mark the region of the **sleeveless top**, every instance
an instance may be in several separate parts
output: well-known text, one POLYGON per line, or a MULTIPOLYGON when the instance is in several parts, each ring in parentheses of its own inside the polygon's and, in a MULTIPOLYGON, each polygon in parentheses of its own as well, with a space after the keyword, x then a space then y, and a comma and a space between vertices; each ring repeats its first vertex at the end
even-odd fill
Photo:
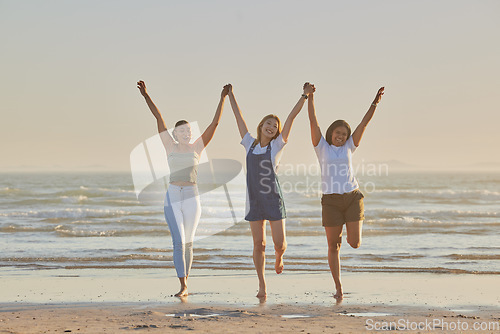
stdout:
POLYGON ((199 160, 199 155, 195 152, 173 152, 167 155, 167 160, 169 165, 170 171, 170 182, 188 182, 197 183, 197 176, 199 160))
POLYGON ((267 145, 265 154, 254 154, 253 152, 256 146, 255 142, 250 148, 247 154, 246 162, 247 166, 247 204, 245 220, 252 221, 265 220, 274 221, 286 218, 286 212, 280 185, 272 163, 271 142, 267 145))

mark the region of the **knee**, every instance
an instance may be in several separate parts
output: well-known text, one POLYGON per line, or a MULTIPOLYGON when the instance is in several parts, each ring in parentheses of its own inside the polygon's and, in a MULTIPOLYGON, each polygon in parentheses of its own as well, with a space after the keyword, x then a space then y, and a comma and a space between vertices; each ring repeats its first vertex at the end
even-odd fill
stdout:
POLYGON ((265 252, 266 244, 267 243, 263 240, 256 240, 258 241, 254 241, 254 251, 261 252, 265 252))
POLYGON ((285 241, 277 243, 276 242, 274 246, 276 251, 279 252, 284 253, 287 248, 287 242, 285 241))
POLYGON ((334 253, 338 253, 340 251, 341 245, 341 238, 340 240, 333 242, 329 242, 328 244, 328 248, 329 252, 334 253))
POLYGON ((353 248, 355 248, 355 249, 360 247, 361 245, 361 239, 357 238, 354 240, 348 240, 349 245, 353 248))

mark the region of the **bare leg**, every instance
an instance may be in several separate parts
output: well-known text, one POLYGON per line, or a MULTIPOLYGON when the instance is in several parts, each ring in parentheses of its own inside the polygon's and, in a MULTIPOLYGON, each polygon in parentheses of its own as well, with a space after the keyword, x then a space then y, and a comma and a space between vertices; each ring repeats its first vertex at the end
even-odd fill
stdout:
POLYGON ((179 277, 180 284, 181 286, 180 291, 176 294, 173 296, 179 297, 183 297, 188 295, 187 278, 188 277, 179 277))
POLYGON ((271 221, 270 223, 275 251, 276 262, 275 263, 275 270, 278 275, 283 272, 284 265, 283 262, 283 255, 287 247, 285 232, 285 219, 275 221, 271 221))
POLYGON ((254 246, 253 249, 253 260, 257 273, 259 281, 259 289, 257 297, 261 298, 266 296, 267 294, 265 278, 265 248, 266 244, 265 237, 265 220, 259 221, 251 221, 250 223, 253 239, 254 246))
POLYGON ((327 238, 328 246, 328 259, 329 265, 334 281, 336 289, 335 298, 342 298, 343 294, 341 282, 340 277, 340 251, 343 225, 340 226, 328 227, 325 226, 325 230, 327 238))
POLYGON ((347 242, 352 246, 350 247, 356 248, 360 247, 362 238, 362 227, 363 221, 356 221, 352 222, 347 222, 346 224, 347 236, 347 242))

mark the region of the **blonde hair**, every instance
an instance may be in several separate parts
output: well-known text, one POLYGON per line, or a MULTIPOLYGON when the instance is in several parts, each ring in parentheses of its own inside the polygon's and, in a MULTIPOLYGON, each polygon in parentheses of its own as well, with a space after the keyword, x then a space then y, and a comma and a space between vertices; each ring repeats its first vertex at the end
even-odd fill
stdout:
POLYGON ((254 143, 255 144, 260 143, 261 139, 262 128, 265 122, 269 119, 271 119, 271 118, 276 120, 278 124, 278 128, 277 133, 273 136, 272 140, 277 138, 281 132, 282 130, 281 122, 278 116, 277 116, 273 114, 268 114, 270 115, 265 116, 260 122, 257 128, 257 137, 254 143))

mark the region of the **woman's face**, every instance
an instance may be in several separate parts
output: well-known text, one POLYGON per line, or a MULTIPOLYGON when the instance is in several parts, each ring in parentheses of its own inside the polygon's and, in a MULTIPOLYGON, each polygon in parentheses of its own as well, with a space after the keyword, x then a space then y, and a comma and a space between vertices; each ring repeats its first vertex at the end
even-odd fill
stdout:
POLYGON ((334 129, 332 135, 331 141, 333 145, 338 147, 343 146, 348 138, 348 130, 347 128, 343 126, 339 126, 334 129))
POLYGON ((185 124, 178 126, 174 129, 174 133, 177 141, 182 144, 188 144, 191 140, 191 128, 189 124, 185 124))
POLYGON ((268 118, 264 123, 261 129, 261 135, 265 138, 272 139, 276 134, 278 130, 278 122, 277 120, 273 118, 268 118))

